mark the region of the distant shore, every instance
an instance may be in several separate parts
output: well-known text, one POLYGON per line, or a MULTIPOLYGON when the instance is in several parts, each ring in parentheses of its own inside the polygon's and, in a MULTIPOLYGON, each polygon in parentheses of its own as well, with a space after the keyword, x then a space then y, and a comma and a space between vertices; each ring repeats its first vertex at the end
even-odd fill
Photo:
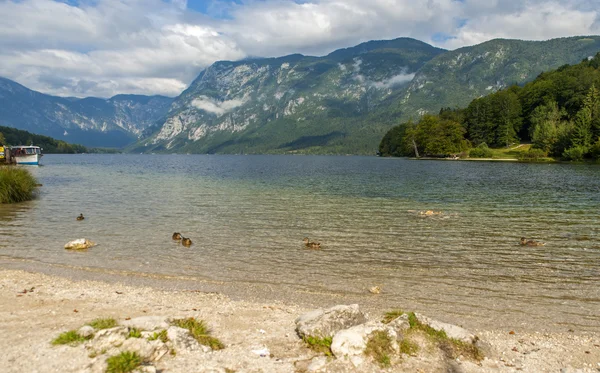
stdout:
MULTIPOLYGON (((49 342, 64 331, 75 329, 96 318, 111 317, 120 320, 141 316, 194 317, 203 319, 227 347, 223 350, 200 355, 186 354, 164 357, 155 368, 167 372, 260 372, 285 372, 304 371, 299 368, 319 355, 308 349, 296 335, 294 319, 311 309, 289 303, 234 301, 221 294, 187 290, 183 291, 171 291, 95 281, 72 281, 59 277, 17 270, 0 270, 0 327, 4 336, 0 342, 0 364, 6 372, 58 371, 65 372, 93 372, 92 359, 84 347, 52 346, 49 342), (260 357, 254 351, 265 347, 271 352, 268 357, 260 357)), ((596 372, 600 365, 600 335, 593 333, 565 332, 561 333, 544 333, 498 330, 491 324, 487 330, 472 330, 493 347, 493 353, 479 365, 457 361, 462 372, 525 372, 558 371, 562 369, 580 369, 584 372, 596 372)), ((416 359, 393 367, 390 371, 439 371, 416 359)), ((377 365, 344 366, 347 372, 377 372, 377 365)), ((386 310, 381 310, 381 315, 371 311, 370 319, 378 320, 386 310)))

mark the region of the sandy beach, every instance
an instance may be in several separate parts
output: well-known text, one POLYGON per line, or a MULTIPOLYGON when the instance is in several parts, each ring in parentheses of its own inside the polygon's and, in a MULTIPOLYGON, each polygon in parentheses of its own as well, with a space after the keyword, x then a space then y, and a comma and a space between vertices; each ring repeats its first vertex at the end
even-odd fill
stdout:
MULTIPOLYGON (((329 372, 377 372, 383 369, 368 359, 358 367, 347 361, 321 358, 319 354, 307 348, 295 331, 295 318, 310 310, 296 305, 277 302, 263 303, 233 300, 221 294, 196 291, 172 291, 93 281, 72 281, 63 278, 18 270, 0 270, 0 328, 2 332, 0 362, 3 372, 103 372, 105 355, 91 357, 85 345, 75 346, 52 346, 51 341, 63 332, 78 328, 94 319, 111 317, 119 321, 142 316, 195 317, 206 321, 214 335, 224 343, 225 348, 221 351, 180 353, 175 356, 167 355, 155 363, 152 369, 162 372, 301 372, 309 370, 329 372), (261 356, 256 351, 269 350, 268 356, 261 356), (321 359, 325 363, 310 365, 316 359, 321 359)), ((386 371, 404 372, 598 372, 600 368, 600 335, 575 331, 563 333, 528 333, 506 330, 495 330, 492 324, 487 330, 471 330, 492 347, 481 363, 458 360, 449 362, 430 354, 425 353, 414 356, 403 356, 386 371)), ((379 320, 387 309, 379 313, 369 312, 369 319, 379 320)))

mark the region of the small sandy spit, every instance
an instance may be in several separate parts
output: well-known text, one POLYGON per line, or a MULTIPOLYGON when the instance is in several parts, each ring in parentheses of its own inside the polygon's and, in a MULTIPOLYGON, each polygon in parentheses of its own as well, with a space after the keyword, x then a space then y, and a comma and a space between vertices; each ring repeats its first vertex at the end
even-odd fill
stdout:
MULTIPOLYGON (((403 355, 394 360, 391 367, 382 367, 366 355, 362 362, 327 357, 308 348, 296 332, 295 319, 311 310, 293 304, 234 301, 223 295, 198 291, 165 291, 152 288, 88 281, 73 281, 58 277, 22 271, 0 269, 0 372, 104 372, 107 355, 91 353, 85 343, 76 346, 52 345, 52 340, 65 331, 78 329, 96 318, 115 318, 120 324, 131 318, 146 316, 158 316, 166 318, 195 318, 204 320, 212 331, 212 335, 220 339, 226 348, 219 350, 177 351, 177 354, 166 354, 150 366, 143 366, 141 371, 152 372, 374 372, 555 372, 559 373, 600 372, 600 335, 575 331, 562 333, 527 333, 516 330, 495 330, 492 319, 488 330, 471 330, 490 347, 481 363, 459 358, 450 361, 425 349, 414 356, 403 355)), ((380 320, 387 310, 381 310, 380 314, 369 313, 368 318, 372 321, 380 320)), ((426 315, 428 310, 417 310, 426 315)))

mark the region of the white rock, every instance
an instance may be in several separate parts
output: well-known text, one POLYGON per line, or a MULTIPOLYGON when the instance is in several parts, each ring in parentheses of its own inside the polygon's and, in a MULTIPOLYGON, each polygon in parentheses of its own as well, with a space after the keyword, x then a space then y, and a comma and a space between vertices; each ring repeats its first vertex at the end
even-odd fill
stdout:
POLYGON ((370 335, 376 331, 386 331, 392 340, 392 345, 394 349, 397 349, 397 335, 394 329, 386 325, 379 322, 369 322, 364 324, 358 325, 345 330, 339 331, 333 338, 331 348, 334 355, 338 358, 349 356, 354 356, 363 354, 367 344, 370 335))
POLYGON ((159 329, 167 329, 170 325, 165 317, 155 316, 142 316, 121 322, 122 325, 132 328, 135 328, 146 331, 151 331, 159 329))
POLYGON ((308 372, 316 372, 321 370, 325 368, 327 364, 328 360, 327 357, 321 356, 323 357, 317 357, 313 358, 311 362, 308 366, 306 370, 308 372))
POLYGON ((268 357, 270 356, 270 352, 268 348, 266 347, 262 347, 264 348, 254 349, 256 350, 251 350, 251 352, 262 357, 268 357))
POLYGON ((402 339, 404 332, 410 329, 410 325, 408 319, 408 314, 402 314, 402 315, 398 317, 392 321, 388 324, 387 325, 396 331, 398 340, 402 339))
POLYGON ((120 348, 123 351, 130 351, 137 352, 141 356, 144 361, 156 361, 161 359, 169 350, 165 344, 159 340, 148 341, 148 340, 141 338, 130 338, 123 342, 120 348))
POLYGON ((97 331, 94 337, 91 342, 94 350, 98 351, 109 350, 112 348, 120 346, 127 339, 129 332, 127 327, 118 326, 114 328, 106 329, 97 331))
POLYGON ((419 313, 415 313, 415 315, 420 322, 438 331, 444 331, 448 337, 459 340, 466 343, 475 343, 478 339, 474 334, 463 328, 455 325, 442 322, 429 318, 419 313))
POLYGON ((83 238, 79 239, 77 239, 69 242, 65 244, 64 248, 70 250, 84 250, 89 248, 95 246, 95 243, 87 239, 83 238))
POLYGON ((357 304, 351 305, 339 305, 326 310, 315 310, 307 313, 296 319, 296 330, 300 337, 306 336, 323 337, 333 336, 337 332, 363 323, 367 321, 366 315, 360 311, 357 304))
POLYGON ((361 355, 350 356, 350 360, 354 367, 358 367, 364 363, 364 357, 361 355))
POLYGON ((88 325, 86 325, 78 329, 77 333, 82 336, 84 337, 88 337, 94 334, 95 333, 95 329, 92 327, 88 325))
POLYGON ((210 347, 200 345, 197 340, 193 337, 187 329, 182 328, 174 326, 170 326, 167 330, 167 335, 171 343, 178 353, 181 351, 202 351, 207 352, 211 351, 210 347))

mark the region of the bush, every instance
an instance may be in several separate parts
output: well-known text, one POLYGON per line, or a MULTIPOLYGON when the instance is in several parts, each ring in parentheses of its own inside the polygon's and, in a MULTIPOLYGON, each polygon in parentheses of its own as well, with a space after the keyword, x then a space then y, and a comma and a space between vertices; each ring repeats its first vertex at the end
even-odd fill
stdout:
POLYGON ((573 146, 563 152, 562 156, 565 160, 578 161, 582 161, 586 152, 586 148, 579 146, 573 146))
POLYGON ((477 146, 477 147, 470 150, 469 155, 470 158, 491 158, 493 154, 485 142, 477 146))
POLYGON ((522 160, 530 160, 535 161, 547 157, 547 153, 541 149, 534 148, 530 148, 527 152, 522 152, 524 153, 519 154, 519 159, 522 160))
POLYGON ((37 183, 36 179, 32 176, 28 170, 15 166, 0 166, 0 203, 14 203, 26 201, 33 199, 37 183))

